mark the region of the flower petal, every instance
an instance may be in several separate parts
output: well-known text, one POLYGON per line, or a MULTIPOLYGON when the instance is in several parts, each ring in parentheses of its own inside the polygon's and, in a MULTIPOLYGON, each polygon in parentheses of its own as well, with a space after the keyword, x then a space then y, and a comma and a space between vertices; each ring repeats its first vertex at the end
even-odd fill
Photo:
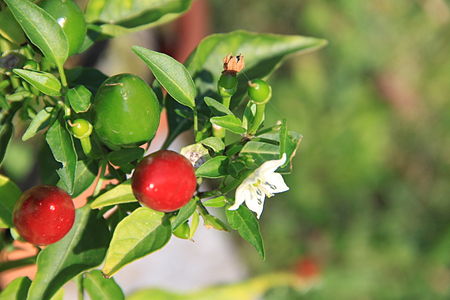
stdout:
POLYGON ((230 208, 229 206, 229 210, 235 210, 239 208, 246 200, 246 199, 251 198, 252 195, 251 194, 250 185, 246 184, 245 179, 244 182, 236 189, 235 198, 235 202, 230 208))
POLYGON ((252 197, 246 198, 245 202, 248 208, 253 211, 257 214, 257 216, 258 220, 263 210, 265 196, 264 192, 259 189, 252 186, 250 186, 250 190, 251 196, 252 197))
POLYGON ((271 173, 273 174, 268 174, 263 178, 263 182, 264 188, 268 190, 272 194, 284 192, 288 190, 289 190, 289 188, 285 183, 285 182, 283 178, 280 174, 276 173, 271 173))
POLYGON ((283 153, 282 158, 278 160, 271 160, 263 163, 259 168, 255 170, 255 173, 257 177, 263 177, 265 174, 274 172, 281 166, 286 162, 286 155, 287 154, 283 153))

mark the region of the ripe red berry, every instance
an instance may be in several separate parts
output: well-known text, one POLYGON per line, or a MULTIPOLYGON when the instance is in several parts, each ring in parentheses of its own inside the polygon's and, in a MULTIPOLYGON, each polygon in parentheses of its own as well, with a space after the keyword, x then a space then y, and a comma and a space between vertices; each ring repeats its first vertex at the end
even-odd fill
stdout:
POLYGON ((58 187, 45 185, 40 185, 32 188, 24 192, 16 203, 13 214, 13 219, 16 229, 23 238, 29 242, 38 245, 46 245, 54 243, 63 238, 72 227, 74 222, 75 214, 75 210, 73 202, 70 196, 64 191, 58 187))
POLYGON ((132 189, 135 196, 140 202, 155 210, 165 212, 169 212, 177 210, 186 204, 192 197, 196 188, 196 178, 194 169, 191 163, 183 156, 175 152, 167 150, 163 150, 154 153, 146 157, 140 162, 136 168, 132 178, 132 189))

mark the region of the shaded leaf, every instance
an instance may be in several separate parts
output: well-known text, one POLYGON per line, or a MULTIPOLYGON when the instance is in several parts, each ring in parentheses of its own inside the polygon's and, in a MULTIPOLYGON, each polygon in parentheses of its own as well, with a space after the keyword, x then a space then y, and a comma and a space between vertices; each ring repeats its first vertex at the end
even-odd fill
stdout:
POLYGON ((46 121, 50 119, 51 116, 54 109, 53 107, 46 107, 39 111, 33 119, 28 127, 22 137, 22 141, 25 141, 35 136, 38 131, 41 130, 47 126, 47 122, 46 121))
POLYGON ((213 115, 213 116, 217 116, 234 115, 230 110, 221 103, 214 99, 210 97, 204 97, 204 101, 211 111, 213 115))
POLYGON ((0 13, 0 35, 2 36, 11 42, 18 45, 22 44, 26 42, 25 34, 11 13, 10 9, 3 9, 0 13))
POLYGON ((115 165, 120 166, 137 160, 143 157, 145 150, 139 147, 135 147, 137 148, 126 148, 118 150, 108 153, 107 157, 110 162, 115 165))
POLYGON ((141 207, 132 212, 129 216, 123 219, 117 226, 114 232, 106 257, 105 264, 102 271, 106 276, 110 277, 120 269, 126 265, 137 259, 147 255, 163 247, 170 239, 172 232, 170 222, 164 218, 164 213, 158 212, 145 207, 141 207))
POLYGON ((7 285, 5 289, 1 292, 0 296, 0 300, 21 300, 26 299, 27 294, 29 288, 31 284, 31 280, 27 277, 21 277, 14 279, 12 282, 7 285))
POLYGON ((79 160, 81 161, 77 161, 76 169, 74 190, 71 196, 74 198, 78 196, 91 186, 95 179, 97 175, 98 171, 98 165, 97 161, 93 160, 85 161, 79 160))
POLYGON ((14 226, 12 218, 13 211, 15 204, 21 195, 21 191, 16 184, 6 177, 0 174, 0 193, 1 197, 0 202, 0 228, 9 228, 14 226))
POLYGON ((103 218, 98 218, 95 212, 90 210, 89 206, 85 206, 77 210, 75 222, 72 228, 64 238, 56 243, 48 246, 40 252, 37 261, 38 271, 28 293, 28 300, 48 299, 52 296, 68 281, 82 272, 97 266, 103 261, 110 238, 110 234, 103 218))
POLYGON ((89 295, 91 300, 106 300, 104 299, 113 300, 124 300, 125 296, 122 290, 113 278, 105 278, 100 270, 94 270, 84 274, 86 275, 83 280, 83 286, 89 295))
POLYGON ((238 210, 226 210, 226 215, 228 222, 232 228, 238 231, 242 238, 248 241, 251 245, 255 247, 260 256, 264 259, 265 257, 265 252, 263 242, 260 231, 259 224, 254 214, 245 206, 241 205, 238 210))
POLYGON ((56 161, 62 163, 62 168, 58 169, 57 172, 61 180, 61 185, 69 194, 73 194, 77 160, 77 155, 74 146, 72 135, 67 130, 65 124, 62 120, 56 120, 46 133, 46 140, 51 150, 56 161))
POLYGON ((224 176, 227 175, 226 171, 227 169, 228 157, 224 156, 217 156, 207 161, 203 164, 197 169, 196 170, 196 176, 198 177, 213 178, 219 178, 224 176))
POLYGON ((82 85, 86 87, 90 91, 95 94, 97 90, 100 86, 108 77, 100 71, 94 68, 86 67, 77 67, 70 69, 66 70, 67 79, 70 85, 82 85))
POLYGON ((204 206, 211 207, 221 207, 225 206, 228 202, 226 197, 224 196, 220 196, 215 198, 209 199, 207 200, 202 202, 204 206))
POLYGON ((197 202, 198 198, 196 197, 192 199, 185 205, 180 209, 177 215, 172 223, 172 230, 174 230, 190 218, 190 217, 194 212, 197 206, 197 202))
POLYGON ((123 203, 133 202, 137 201, 133 194, 131 186, 131 180, 126 180, 112 189, 104 193, 95 199, 89 206, 93 209, 101 208, 105 206, 109 206, 118 204, 123 203))
POLYGON ((154 51, 137 46, 133 46, 132 49, 148 66, 157 80, 166 91, 177 101, 182 104, 191 108, 195 108, 195 99, 197 92, 193 81, 189 73, 184 66, 173 58, 165 54, 154 51))

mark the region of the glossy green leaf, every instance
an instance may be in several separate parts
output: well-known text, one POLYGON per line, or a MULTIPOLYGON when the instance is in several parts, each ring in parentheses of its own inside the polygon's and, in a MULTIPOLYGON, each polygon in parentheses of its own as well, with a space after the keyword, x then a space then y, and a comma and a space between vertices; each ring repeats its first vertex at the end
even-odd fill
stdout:
POLYGON ((119 166, 138 160, 142 158, 145 151, 145 150, 139 147, 135 147, 137 148, 126 148, 118 150, 111 152, 107 155, 108 160, 113 164, 119 166))
POLYGON ((72 135, 67 130, 65 124, 62 120, 56 120, 46 133, 46 140, 51 150, 56 161, 62 163, 62 168, 58 169, 57 172, 61 180, 62 187, 70 194, 72 194, 74 190, 74 184, 76 171, 77 159, 77 155, 74 146, 72 135))
POLYGON ((147 255, 163 247, 170 239, 172 232, 170 222, 164 218, 164 213, 158 212, 145 207, 141 207, 132 212, 129 216, 123 219, 117 226, 114 232, 106 257, 105 264, 102 271, 106 276, 110 277, 120 269, 126 265, 137 259, 147 255))
POLYGON ((172 223, 172 230, 174 230, 190 218, 190 217, 194 212, 197 206, 197 202, 198 198, 196 196, 180 209, 177 215, 172 223))
POLYGON ((74 192, 70 195, 74 198, 78 196, 82 193, 88 188, 89 188, 94 181, 97 175, 98 171, 98 165, 97 161, 93 160, 84 161, 80 160, 81 161, 77 161, 75 179, 74 192))
POLYGON ((246 132, 245 128, 243 126, 242 128, 242 123, 240 119, 239 119, 233 115, 225 115, 227 116, 213 117, 209 121, 213 124, 224 128, 228 130, 237 134, 242 134, 246 132))
POLYGON ((12 13, 32 43, 38 47, 47 58, 51 60, 61 69, 68 56, 68 49, 69 47, 67 39, 62 29, 54 18, 43 9, 29 0, 5 0, 12 13))
POLYGON ((8 228, 13 227, 13 223, 12 216, 14 207, 16 202, 19 198, 21 196, 21 192, 17 185, 8 178, 0 174, 0 196, 1 194, 0 203, 0 228, 8 228))
POLYGON ((91 104, 92 94, 86 87, 82 85, 79 85, 75 87, 68 90, 66 96, 69 101, 70 105, 75 112, 80 113, 88 111, 89 108, 91 104))
POLYGON ((260 256, 264 259, 265 257, 265 253, 263 241, 261 235, 258 221, 253 213, 245 206, 241 205, 238 210, 226 210, 226 215, 228 222, 232 228, 238 231, 242 238, 248 241, 251 245, 255 247, 260 256))
POLYGON ((0 35, 2 36, 11 42, 19 45, 25 43, 26 41, 25 35, 19 24, 17 22, 9 9, 5 9, 0 12, 0 35))
POLYGON ((96 212, 91 210, 88 205, 76 210, 76 217, 74 225, 67 235, 61 240, 47 247, 38 255, 37 262, 38 271, 29 291, 27 300, 35 300, 48 299, 52 296, 68 281, 82 272, 97 266, 103 261, 110 238, 110 234, 104 219, 97 216, 96 212))
POLYGON ((207 200, 202 202, 204 206, 209 207, 221 207, 225 206, 228 202, 226 197, 224 196, 220 196, 215 198, 209 199, 207 200))
POLYGON ((21 300, 26 299, 27 294, 29 288, 31 284, 31 280, 27 277, 18 277, 8 284, 6 288, 1 292, 0 296, 0 300, 21 300))
POLYGON ((38 131, 44 129, 47 125, 46 121, 47 122, 50 118, 54 109, 53 107, 46 107, 39 111, 33 119, 28 127, 22 137, 22 141, 25 141, 35 136, 38 131))
POLYGON ((217 116, 234 115, 230 110, 221 103, 214 99, 210 97, 204 97, 204 101, 211 111, 213 115, 213 116, 217 116))
POLYGON ((245 58, 245 71, 238 74, 239 84, 238 91, 233 98, 241 98, 246 92, 248 80, 267 77, 280 63, 287 55, 295 53, 308 53, 325 46, 327 41, 310 37, 266 34, 254 33, 240 30, 223 34, 214 34, 203 39, 188 59, 185 65, 195 80, 201 95, 212 93, 217 94, 217 83, 222 71, 222 61, 225 56, 231 53, 236 55, 241 53, 245 58))
POLYGON ((129 31, 140 30, 156 26, 170 21, 176 18, 188 10, 191 4, 192 0, 161 0, 157 1, 151 0, 132 0, 128 1, 112 0, 90 0, 86 12, 86 17, 88 22, 100 24, 99 29, 102 34, 112 36, 123 34, 129 31))
POLYGON ((90 205, 92 209, 101 208, 105 206, 109 206, 124 203, 133 202, 137 201, 133 194, 131 187, 131 180, 127 180, 101 195, 94 200, 90 205))
POLYGON ((196 176, 200 177, 211 178, 219 178, 224 176, 227 175, 226 171, 227 169, 228 157, 224 156, 217 156, 207 161, 199 167, 196 171, 196 176))
POLYGON ((60 96, 61 84, 60 82, 53 74, 44 72, 38 71, 19 69, 14 69, 13 72, 29 83, 43 93, 47 95, 54 96, 60 96))
POLYGON ((215 152, 219 152, 225 149, 225 145, 221 138, 215 137, 209 137, 199 142, 202 144, 210 148, 215 152))
POLYGON ((181 104, 193 108, 195 107, 195 99, 197 92, 195 85, 189 73, 184 66, 173 58, 165 54, 154 51, 137 46, 133 46, 132 50, 145 62, 152 72, 156 79, 173 98, 181 104))
POLYGON ((101 271, 97 270, 94 270, 84 274, 86 275, 83 280, 83 286, 87 292, 91 300, 106 300, 104 299, 113 300, 124 300, 125 296, 122 290, 112 277, 108 279, 104 277, 101 271))

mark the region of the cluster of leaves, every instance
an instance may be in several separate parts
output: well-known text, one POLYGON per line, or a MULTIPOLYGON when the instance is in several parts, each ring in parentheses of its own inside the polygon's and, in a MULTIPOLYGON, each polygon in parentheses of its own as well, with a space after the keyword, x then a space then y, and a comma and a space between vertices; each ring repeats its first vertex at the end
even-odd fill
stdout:
MULTIPOLYGON (((28 295, 26 299, 48 299, 58 296, 60 287, 75 277, 94 299, 121 299, 124 295, 112 279, 103 278, 102 274, 109 278, 127 264, 163 247, 180 227, 189 228, 186 232, 176 235, 191 239, 202 217, 205 226, 227 231, 232 228, 255 247, 260 255, 264 257, 264 247, 256 217, 244 205, 235 211, 226 211, 227 223, 210 214, 207 207, 226 207, 234 202, 232 192, 250 172, 266 161, 279 158, 285 152, 289 159, 281 169, 285 174, 291 171, 291 161, 301 140, 300 134, 288 130, 285 120, 263 128, 254 135, 246 134, 255 114, 254 105, 245 100, 247 81, 256 78, 266 78, 287 55, 317 49, 324 45, 324 41, 312 38, 251 33, 243 31, 211 35, 203 40, 183 65, 166 55, 137 46, 131 48, 148 66, 156 78, 153 87, 167 112, 169 123, 169 134, 163 148, 168 147, 181 132, 194 128, 196 143, 186 148, 186 154, 193 149, 202 155, 202 164, 195 170, 199 182, 212 179, 218 187, 214 190, 198 192, 192 200, 178 211, 164 214, 139 205, 133 194, 127 177, 144 154, 144 150, 138 147, 110 150, 99 142, 94 133, 90 138, 95 155, 86 155, 82 142, 72 136, 68 123, 77 118, 90 119, 92 97, 107 76, 97 70, 83 67, 65 70, 63 66, 68 56, 67 37, 53 17, 29 0, 5 0, 6 5, 1 12, 10 16, 8 20, 0 23, 2 49, 0 81, 0 160, 3 156, 14 131, 13 121, 16 117, 29 122, 29 126, 22 136, 22 140, 29 140, 43 130, 46 143, 51 151, 46 159, 52 160, 57 176, 42 178, 44 182, 58 185, 75 198, 95 182, 99 175, 95 190, 87 205, 77 210, 74 226, 64 238, 39 252, 36 262, 38 269, 35 279, 31 282, 26 278, 18 278, 1 295, 28 295), (238 76, 239 85, 229 108, 223 105, 217 91, 222 58, 229 53, 245 53, 247 69, 238 76), (224 139, 213 135, 213 124, 221 127, 227 132, 224 139), (119 183, 102 189, 102 180, 116 179, 119 183), (102 271, 90 270, 103 263, 102 271), (29 69, 24 61, 36 63, 29 69)), ((81 52, 98 39, 110 37, 124 31, 153 26, 172 19, 187 9, 191 1, 148 1, 130 8, 120 1, 90 1, 86 13, 88 32, 81 52)), ((0 225, 9 228, 13 237, 17 239, 11 218, 14 205, 21 193, 15 184, 6 177, 0 177, 0 191, 2 198, 0 209, 0 225)))

